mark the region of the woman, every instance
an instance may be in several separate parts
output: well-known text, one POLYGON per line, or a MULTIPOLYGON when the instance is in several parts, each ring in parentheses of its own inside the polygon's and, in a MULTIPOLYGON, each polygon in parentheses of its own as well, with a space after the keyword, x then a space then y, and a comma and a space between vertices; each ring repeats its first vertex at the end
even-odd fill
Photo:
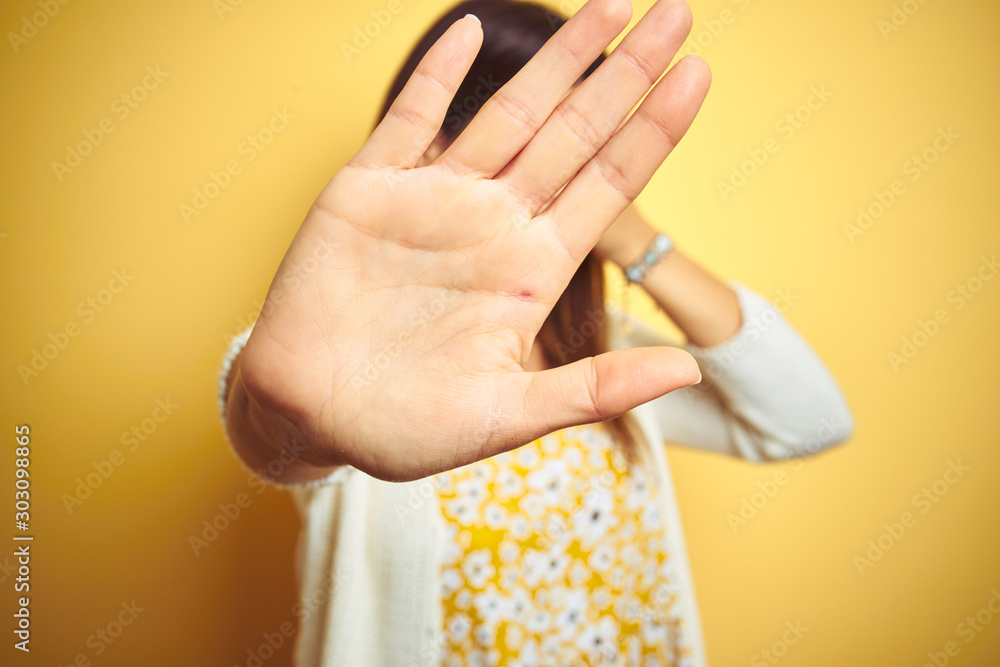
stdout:
POLYGON ((320 195, 282 263, 256 326, 235 341, 222 374, 223 415, 236 452, 257 473, 291 489, 302 515, 299 664, 361 665, 518 664, 705 664, 693 589, 663 441, 675 442, 759 461, 809 454, 849 436, 851 417, 834 381, 808 346, 762 297, 738 283, 723 284, 692 262, 628 206, 693 118, 708 87, 707 67, 694 57, 675 64, 625 125, 623 119, 664 70, 691 27, 683 2, 659 2, 606 60, 601 51, 628 22, 626 7, 613 0, 591 1, 551 39, 565 21, 533 4, 501 0, 479 0, 460 4, 429 30, 399 73, 371 139, 320 195), (687 336, 686 353, 626 314, 604 306, 602 261, 615 262, 657 302, 687 336), (709 375, 702 379, 688 352, 709 375))

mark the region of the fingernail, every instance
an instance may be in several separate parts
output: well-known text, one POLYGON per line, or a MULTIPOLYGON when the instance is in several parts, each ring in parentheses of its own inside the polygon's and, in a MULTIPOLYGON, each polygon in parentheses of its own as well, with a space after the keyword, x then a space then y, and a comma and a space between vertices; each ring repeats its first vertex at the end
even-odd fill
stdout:
POLYGON ((479 18, 473 14, 469 13, 471 14, 466 14, 464 18, 469 18, 473 20, 474 20, 481 28, 482 24, 479 18))

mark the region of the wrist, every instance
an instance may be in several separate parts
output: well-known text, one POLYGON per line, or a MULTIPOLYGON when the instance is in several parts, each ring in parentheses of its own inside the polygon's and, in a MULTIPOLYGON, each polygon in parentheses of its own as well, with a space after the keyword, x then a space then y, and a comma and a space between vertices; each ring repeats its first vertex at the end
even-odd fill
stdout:
POLYGON ((611 261, 624 271, 628 267, 640 259, 658 234, 657 230, 648 225, 644 224, 624 235, 613 244, 608 244, 608 248, 602 248, 602 258, 611 261))

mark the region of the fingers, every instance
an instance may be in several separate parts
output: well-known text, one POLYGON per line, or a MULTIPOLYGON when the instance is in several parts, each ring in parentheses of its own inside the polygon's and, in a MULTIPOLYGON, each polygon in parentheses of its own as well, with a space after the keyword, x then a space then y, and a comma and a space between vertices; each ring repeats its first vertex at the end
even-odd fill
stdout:
POLYGON ((601 66, 557 107, 552 116, 500 177, 535 211, 551 198, 608 140, 635 106, 661 76, 690 30, 692 13, 683 0, 661 0, 642 18, 601 66))
POLYGON ((676 64, 653 89, 630 119, 579 172, 544 212, 541 217, 548 219, 572 261, 579 264, 605 231, 620 214, 639 194, 688 129, 706 96, 711 80, 710 70, 704 61, 694 56, 687 56, 676 64))
POLYGON ((448 166, 457 173, 473 172, 491 178, 503 169, 535 134, 578 79, 616 36, 626 27, 631 16, 631 3, 624 0, 591 0, 557 32, 521 70, 490 99, 475 116, 468 127, 439 159, 439 163, 448 166))
POLYGON ((455 22, 427 52, 381 122, 360 151, 352 160, 352 164, 372 168, 391 166, 406 168, 414 166, 439 132, 448 108, 478 52, 482 42, 482 31, 477 20, 466 17, 455 22))
POLYGON ((608 420, 671 391, 694 384, 701 376, 697 363, 689 353, 678 348, 664 347, 641 347, 606 353, 557 368, 540 372, 507 375, 500 388, 496 413, 502 416, 504 432, 495 434, 490 443, 491 455, 502 452, 566 427, 608 420))

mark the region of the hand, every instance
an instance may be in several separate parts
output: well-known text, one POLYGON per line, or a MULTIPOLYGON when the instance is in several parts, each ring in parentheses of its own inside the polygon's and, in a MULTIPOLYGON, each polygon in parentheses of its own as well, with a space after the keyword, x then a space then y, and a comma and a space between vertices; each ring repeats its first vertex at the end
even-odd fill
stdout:
POLYGON ((241 361, 242 382, 255 410, 281 416, 309 447, 301 458, 316 466, 351 465, 380 479, 399 481, 420 478, 507 451, 564 427, 606 420, 701 378, 696 362, 684 351, 672 348, 641 348, 612 352, 555 369, 530 374, 522 370, 537 332, 581 262, 614 219, 633 201, 691 123, 709 87, 710 73, 703 61, 690 56, 676 64, 623 126, 622 121, 662 73, 691 28, 690 11, 683 2, 664 0, 655 5, 594 74, 566 96, 585 69, 629 22, 630 4, 617 0, 592 0, 573 17, 511 82, 494 95, 455 142, 430 165, 415 167, 442 124, 447 108, 483 37, 476 20, 460 19, 435 44, 361 151, 334 176, 315 202, 282 261, 241 361))

